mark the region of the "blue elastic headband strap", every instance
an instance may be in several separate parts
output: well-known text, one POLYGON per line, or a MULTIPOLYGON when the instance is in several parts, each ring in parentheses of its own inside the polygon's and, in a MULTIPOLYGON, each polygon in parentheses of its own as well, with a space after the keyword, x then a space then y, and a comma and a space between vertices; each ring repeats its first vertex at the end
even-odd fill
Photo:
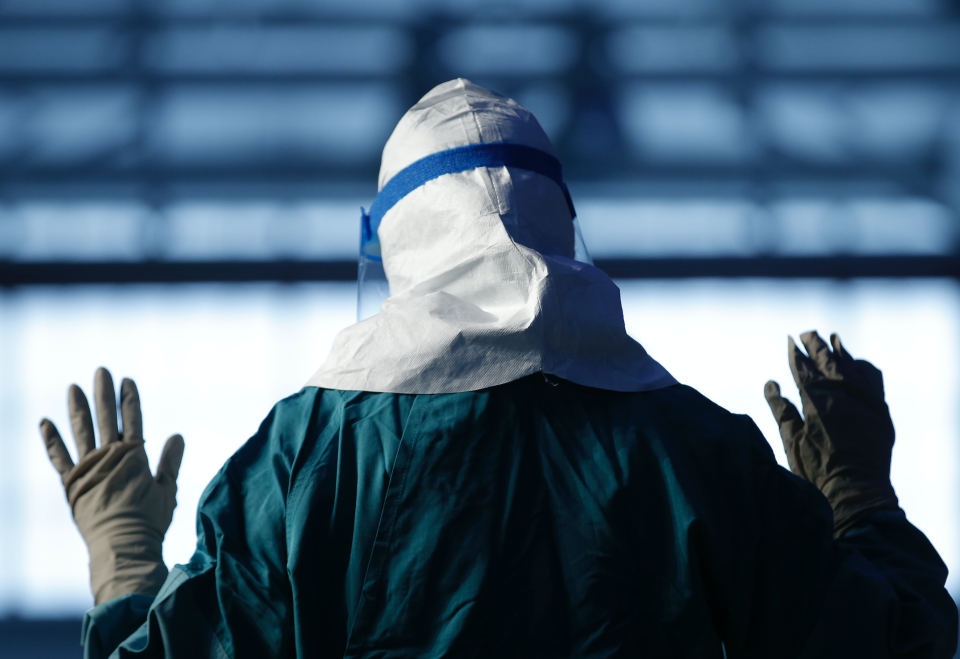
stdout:
POLYGON ((376 231, 384 215, 398 202, 408 194, 426 183, 443 175, 461 172, 481 167, 511 167, 531 171, 552 179, 562 189, 572 218, 576 214, 569 192, 562 178, 562 167, 558 159, 536 148, 512 143, 486 143, 463 146, 436 153, 419 160, 400 171, 384 186, 375 199, 368 214, 363 214, 363 239, 370 240, 376 235, 376 231))

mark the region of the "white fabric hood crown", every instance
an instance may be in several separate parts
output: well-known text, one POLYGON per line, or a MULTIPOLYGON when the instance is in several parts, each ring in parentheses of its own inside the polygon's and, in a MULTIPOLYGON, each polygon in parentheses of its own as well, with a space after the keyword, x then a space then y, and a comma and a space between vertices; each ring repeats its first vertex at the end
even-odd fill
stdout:
MULTIPOLYGON (((404 197, 384 215, 378 233, 391 295, 383 304, 381 312, 338 333, 329 357, 306 385, 337 389, 420 394, 472 391, 508 382, 541 371, 584 385, 618 391, 644 391, 677 383, 625 330, 618 287, 600 270, 573 260, 575 231, 562 189, 550 178, 513 167, 482 167, 433 179, 404 197)), ((507 142, 533 147, 553 155, 552 144, 532 114, 519 104, 462 78, 435 87, 403 116, 384 148, 379 181, 380 189, 401 170, 424 157, 447 149, 480 143, 507 142)))

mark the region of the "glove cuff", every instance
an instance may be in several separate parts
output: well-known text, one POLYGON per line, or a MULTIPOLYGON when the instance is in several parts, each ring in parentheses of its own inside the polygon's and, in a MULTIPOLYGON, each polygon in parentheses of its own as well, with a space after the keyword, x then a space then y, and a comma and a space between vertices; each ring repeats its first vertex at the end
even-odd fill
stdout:
POLYGON ((135 594, 157 595, 168 574, 167 568, 162 559, 162 539, 146 533, 132 533, 106 538, 101 541, 91 543, 89 547, 91 587, 96 605, 122 595, 135 594))
POLYGON ((833 492, 827 497, 834 512, 834 537, 838 538, 855 526, 863 518, 873 512, 880 510, 899 510, 898 499, 891 485, 888 483, 882 486, 864 487, 858 488, 852 487, 833 492))

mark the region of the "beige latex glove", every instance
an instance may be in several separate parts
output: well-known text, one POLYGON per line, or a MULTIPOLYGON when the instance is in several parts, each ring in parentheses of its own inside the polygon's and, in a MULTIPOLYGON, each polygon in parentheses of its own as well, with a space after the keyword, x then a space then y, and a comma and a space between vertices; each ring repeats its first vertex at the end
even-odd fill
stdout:
POLYGON ((168 574, 162 558, 162 542, 176 506, 176 481, 184 449, 183 437, 174 434, 166 441, 155 476, 151 473, 144 447, 140 401, 135 382, 124 378, 121 387, 122 434, 118 431, 116 398, 112 377, 106 369, 100 367, 94 377, 94 391, 101 446, 96 446, 90 409, 86 398, 79 386, 71 385, 68 391, 69 414, 78 452, 78 462, 74 464, 54 424, 44 417, 39 426, 51 461, 60 474, 75 521, 88 547, 91 587, 97 604, 130 592, 156 595, 168 574))

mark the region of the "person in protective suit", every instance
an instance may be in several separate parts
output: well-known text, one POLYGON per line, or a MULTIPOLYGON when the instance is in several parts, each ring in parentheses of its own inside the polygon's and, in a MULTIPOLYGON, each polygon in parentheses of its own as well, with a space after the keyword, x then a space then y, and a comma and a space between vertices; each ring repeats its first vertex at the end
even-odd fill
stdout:
POLYGON ((114 385, 104 369, 94 379, 101 446, 95 447, 91 414, 80 389, 72 386, 68 400, 80 460, 74 465, 54 426, 45 419, 40 428, 90 551, 95 606, 84 618, 85 657, 707 657, 952 657, 957 643, 957 609, 944 587, 947 570, 927 538, 906 520, 888 478, 894 434, 877 368, 851 357, 834 335, 829 346, 815 333, 802 334, 806 355, 790 340, 788 355, 803 405, 803 417, 770 382, 764 391, 778 421, 792 472, 781 468, 751 419, 729 413, 675 380, 625 332, 618 289, 603 272, 578 259, 573 209, 549 141, 531 113, 512 101, 462 79, 433 89, 403 117, 384 149, 377 201, 364 217, 364 258, 384 271, 391 292, 378 313, 340 332, 326 362, 299 393, 278 402, 252 438, 228 460, 201 497, 197 519, 198 545, 192 559, 167 573, 159 550, 174 507, 182 438, 171 437, 154 478, 145 460, 137 389, 130 379, 121 385, 122 434, 117 430, 114 385))

